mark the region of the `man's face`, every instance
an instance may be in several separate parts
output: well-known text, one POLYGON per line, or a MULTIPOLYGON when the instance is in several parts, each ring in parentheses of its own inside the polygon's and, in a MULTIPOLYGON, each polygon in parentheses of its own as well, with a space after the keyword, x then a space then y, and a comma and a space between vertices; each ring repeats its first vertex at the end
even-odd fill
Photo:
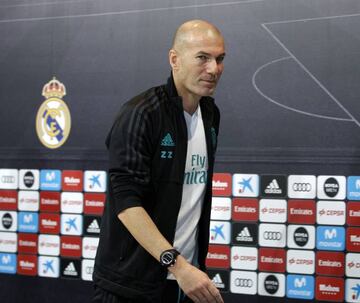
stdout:
POLYGON ((212 35, 208 36, 195 37, 185 43, 181 50, 177 52, 178 58, 178 69, 175 71, 176 73, 179 95, 193 95, 197 97, 208 96, 213 94, 224 68, 223 61, 225 54, 223 37, 216 35, 212 35))

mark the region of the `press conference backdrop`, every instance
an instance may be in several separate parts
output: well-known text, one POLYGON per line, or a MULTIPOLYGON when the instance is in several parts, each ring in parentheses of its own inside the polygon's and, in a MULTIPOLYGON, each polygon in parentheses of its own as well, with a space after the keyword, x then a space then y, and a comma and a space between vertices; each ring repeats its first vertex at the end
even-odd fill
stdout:
POLYGON ((222 115, 216 167, 208 260, 209 276, 221 291, 226 302, 246 302, 360 301, 360 157, 360 71, 360 2, 356 0, 259 0, 217 1, 211 0, 155 1, 76 0, 50 1, 0 0, 0 178, 0 298, 2 302, 89 302, 92 293, 91 274, 106 193, 107 161, 104 139, 120 106, 134 95, 152 86, 164 83, 170 72, 167 56, 174 31, 185 20, 196 18, 209 20, 220 28, 226 40, 225 70, 215 96, 222 115))

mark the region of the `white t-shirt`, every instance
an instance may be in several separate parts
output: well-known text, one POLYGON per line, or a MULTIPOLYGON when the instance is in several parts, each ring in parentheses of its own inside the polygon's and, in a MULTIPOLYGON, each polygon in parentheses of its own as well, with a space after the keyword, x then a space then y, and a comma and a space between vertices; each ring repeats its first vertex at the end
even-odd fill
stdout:
MULTIPOLYGON (((205 134, 200 107, 199 105, 195 113, 191 115, 184 111, 184 116, 186 121, 188 136, 187 154, 181 205, 177 221, 175 237, 174 242, 174 246, 187 261, 197 266, 197 248, 198 224, 200 219, 207 181, 208 163, 207 151, 205 134)), ((173 275, 169 274, 167 279, 174 279, 173 275)))

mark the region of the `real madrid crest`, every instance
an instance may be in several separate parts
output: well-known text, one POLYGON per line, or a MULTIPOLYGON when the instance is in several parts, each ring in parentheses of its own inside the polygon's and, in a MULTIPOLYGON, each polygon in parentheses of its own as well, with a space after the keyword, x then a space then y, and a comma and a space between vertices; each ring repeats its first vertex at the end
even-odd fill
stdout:
POLYGON ((71 116, 68 107, 62 99, 66 94, 66 90, 64 85, 54 77, 54 78, 43 86, 42 94, 46 99, 39 108, 36 119, 36 129, 38 137, 42 144, 47 147, 53 149, 60 147, 65 143, 69 135, 71 127, 71 116))

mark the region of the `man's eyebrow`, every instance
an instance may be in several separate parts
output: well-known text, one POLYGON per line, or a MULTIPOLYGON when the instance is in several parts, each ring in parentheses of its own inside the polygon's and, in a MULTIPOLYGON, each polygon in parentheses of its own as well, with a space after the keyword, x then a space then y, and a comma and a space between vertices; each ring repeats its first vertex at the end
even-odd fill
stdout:
POLYGON ((210 56, 212 55, 208 53, 203 51, 200 51, 195 54, 197 55, 203 55, 210 56))
MULTIPOLYGON (((200 55, 213 56, 211 54, 203 51, 200 51, 196 53, 196 55, 200 55)), ((217 56, 218 57, 225 57, 226 53, 223 53, 217 56)))

